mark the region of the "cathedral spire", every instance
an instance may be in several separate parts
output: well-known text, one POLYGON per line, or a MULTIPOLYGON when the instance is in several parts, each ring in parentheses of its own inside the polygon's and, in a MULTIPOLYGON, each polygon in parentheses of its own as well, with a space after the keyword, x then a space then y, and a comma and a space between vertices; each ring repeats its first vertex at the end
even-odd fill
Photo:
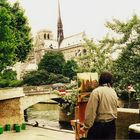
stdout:
POLYGON ((61 18, 60 7, 60 5, 59 0, 58 1, 58 16, 57 29, 57 34, 58 48, 59 48, 61 43, 64 38, 63 31, 63 26, 61 18))

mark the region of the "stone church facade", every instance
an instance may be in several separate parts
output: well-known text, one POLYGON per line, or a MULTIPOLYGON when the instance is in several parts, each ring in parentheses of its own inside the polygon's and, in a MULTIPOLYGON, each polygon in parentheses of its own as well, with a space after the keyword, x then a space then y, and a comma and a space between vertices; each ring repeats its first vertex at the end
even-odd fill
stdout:
POLYGON ((39 63, 44 54, 48 51, 58 51, 58 50, 62 52, 66 61, 71 59, 75 57, 80 55, 85 52, 85 49, 83 47, 84 42, 83 38, 85 37, 85 33, 83 32, 73 35, 69 37, 64 38, 59 47, 59 42, 53 38, 53 33, 51 31, 47 30, 43 30, 38 32, 35 41, 36 39, 34 46, 34 54, 36 61, 37 65, 39 63))
POLYGON ((61 21, 60 6, 58 2, 58 13, 57 32, 57 38, 56 40, 52 31, 47 29, 40 30, 37 34, 34 40, 34 45, 31 52, 30 53, 27 60, 24 64, 20 64, 22 68, 20 70, 22 74, 20 74, 22 78, 23 73, 29 72, 30 71, 37 70, 38 67, 37 66, 40 61, 43 57, 46 52, 49 51, 61 51, 64 55, 64 57, 66 61, 86 53, 86 51, 84 47, 83 48, 84 41, 84 37, 86 37, 86 34, 83 32, 78 33, 67 37, 64 37, 62 20, 61 21))

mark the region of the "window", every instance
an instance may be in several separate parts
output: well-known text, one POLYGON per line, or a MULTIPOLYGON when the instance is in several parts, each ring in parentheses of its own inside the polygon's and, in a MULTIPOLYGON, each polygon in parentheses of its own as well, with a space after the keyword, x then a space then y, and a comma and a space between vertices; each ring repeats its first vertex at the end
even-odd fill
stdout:
POLYGON ((44 39, 46 39, 46 34, 44 34, 44 39))
POLYGON ((48 33, 47 38, 50 39, 50 35, 48 33))

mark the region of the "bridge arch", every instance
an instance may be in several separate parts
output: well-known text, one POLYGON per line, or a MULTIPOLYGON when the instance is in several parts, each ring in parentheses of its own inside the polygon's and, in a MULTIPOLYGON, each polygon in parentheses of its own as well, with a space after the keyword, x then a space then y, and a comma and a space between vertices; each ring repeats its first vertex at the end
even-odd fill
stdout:
POLYGON ((53 98, 57 98, 58 96, 57 95, 52 93, 47 93, 41 94, 37 93, 39 94, 30 94, 25 96, 21 98, 20 97, 21 110, 23 110, 23 111, 33 105, 43 101, 52 100, 53 98))

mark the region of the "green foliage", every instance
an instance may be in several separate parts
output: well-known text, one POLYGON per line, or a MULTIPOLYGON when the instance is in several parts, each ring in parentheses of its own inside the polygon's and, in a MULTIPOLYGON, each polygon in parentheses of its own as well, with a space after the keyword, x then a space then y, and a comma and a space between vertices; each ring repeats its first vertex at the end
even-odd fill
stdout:
POLYGON ((62 71, 63 75, 65 75, 65 76, 70 78, 71 79, 75 76, 77 75, 77 70, 78 66, 76 62, 77 61, 72 60, 68 60, 65 64, 62 71))
POLYGON ((5 79, 16 80, 17 79, 16 76, 17 76, 16 71, 14 71, 11 69, 6 69, 6 71, 5 69, 1 75, 3 79, 5 79))
POLYGON ((118 93, 118 97, 123 100, 128 101, 129 99, 129 94, 127 90, 121 90, 120 92, 116 92, 118 93))
POLYGON ((9 81, 5 79, 0 79, 0 87, 2 88, 10 86, 9 85, 9 81))
POLYGON ((136 84, 139 84, 140 80, 139 81, 140 77, 140 60, 139 62, 140 58, 140 54, 134 54, 133 50, 135 47, 135 50, 139 51, 138 47, 137 50, 136 47, 137 46, 133 46, 131 43, 132 47, 131 45, 132 48, 130 48, 129 44, 123 51, 120 56, 115 62, 113 66, 113 71, 116 77, 116 81, 118 82, 118 86, 122 85, 121 86, 121 87, 123 86, 124 88, 129 85, 131 84, 135 86, 140 87, 136 84))
POLYGON ((60 74, 62 74, 62 70, 65 63, 65 61, 63 53, 59 51, 48 51, 43 57, 43 58, 40 62, 38 66, 38 69, 41 70, 45 70, 51 73, 60 74))
POLYGON ((32 85, 45 85, 47 82, 48 77, 49 79, 49 73, 43 70, 39 70, 41 71, 33 71, 29 73, 26 74, 23 78, 23 84, 32 85))
POLYGON ((35 86, 41 85, 45 85, 52 84, 60 82, 64 83, 68 83, 69 81, 69 79, 68 78, 63 76, 64 75, 59 74, 49 73, 45 70, 39 70, 37 71, 33 71, 29 73, 26 74, 23 78, 23 84, 30 85, 37 85, 35 86))
POLYGON ((0 10, 0 72, 9 65, 15 64, 14 63, 14 61, 16 57, 15 51, 16 45, 15 36, 12 29, 10 28, 11 24, 12 16, 9 12, 5 7, 1 7, 0 10))
POLYGON ((9 87, 20 87, 22 85, 22 81, 18 80, 13 80, 1 79, 0 84, 1 89, 2 88, 9 87))
POLYGON ((84 72, 96 72, 100 74, 103 71, 111 70, 110 69, 112 62, 112 58, 111 56, 114 51, 114 50, 111 46, 111 45, 105 42, 106 38, 105 38, 98 43, 94 43, 93 40, 88 40, 90 39, 85 38, 85 46, 84 46, 86 50, 86 53, 78 58, 78 65, 79 63, 81 70, 79 71, 84 72))
POLYGON ((30 35, 30 29, 28 25, 27 20, 24 15, 24 11, 20 8, 18 3, 15 3, 12 7, 6 0, 2 0, 1 2, 0 0, 0 72, 6 68, 7 66, 11 66, 17 62, 17 61, 21 61, 25 60, 27 55, 29 51, 32 46, 32 41, 30 35))
POLYGON ((31 32, 30 34, 31 28, 29 26, 27 18, 24 14, 24 10, 20 7, 19 3, 16 2, 13 6, 11 10, 11 11, 14 16, 13 20, 11 21, 11 25, 14 31, 14 33, 16 37, 16 48, 15 52, 16 54, 17 60, 22 62, 26 59, 28 54, 32 47, 32 43, 31 32))
POLYGON ((9 83, 8 87, 18 87, 22 86, 22 81, 18 80, 10 80, 9 83))
POLYGON ((74 115, 75 108, 78 98, 79 90, 75 89, 72 89, 72 91, 68 93, 64 96, 62 96, 62 100, 63 98, 66 103, 63 104, 63 108, 66 109, 67 113, 67 115, 72 115, 70 116, 74 115))
MULTIPOLYGON (((118 38, 120 39, 114 39, 113 38, 114 42, 112 45, 112 47, 117 45, 120 46, 121 52, 119 55, 118 59, 114 62, 112 67, 112 71, 115 76, 116 80, 116 84, 115 85, 118 90, 120 89, 123 90, 127 89, 128 84, 129 85, 133 85, 133 86, 136 91, 138 95, 137 96, 140 94, 140 45, 140 28, 139 30, 140 24, 140 20, 135 14, 132 18, 125 23, 117 20, 114 20, 114 23, 107 23, 107 26, 115 32, 115 33, 120 35, 121 33, 121 37, 118 38)), ((112 40, 111 38, 110 41, 112 40)))
POLYGON ((10 69, 6 69, 8 70, 4 70, 2 74, 1 72, 0 79, 0 86, 1 88, 8 87, 16 87, 21 86, 21 81, 19 80, 17 80, 16 75, 17 75, 16 72, 10 69))

